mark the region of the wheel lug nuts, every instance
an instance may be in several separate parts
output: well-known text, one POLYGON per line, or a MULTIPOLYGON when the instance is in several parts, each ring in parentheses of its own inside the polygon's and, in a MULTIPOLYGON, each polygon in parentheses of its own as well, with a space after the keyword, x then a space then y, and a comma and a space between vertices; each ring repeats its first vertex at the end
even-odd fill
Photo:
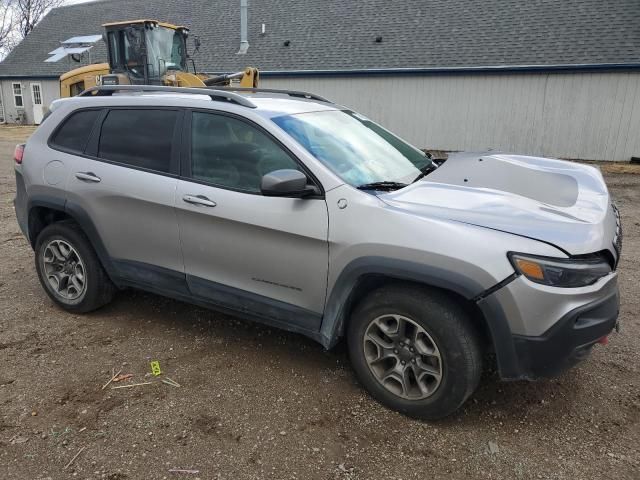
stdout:
POLYGON ((402 360, 404 361, 401 361, 402 366, 403 365, 406 365, 406 361, 402 360))
POLYGON ((394 353, 397 354, 399 353, 398 349, 394 349, 394 353))
POLYGON ((412 358, 411 362, 415 364, 416 363, 416 359, 414 358, 412 358))
POLYGON ((415 350, 412 346, 410 349, 411 352, 414 352, 415 350))

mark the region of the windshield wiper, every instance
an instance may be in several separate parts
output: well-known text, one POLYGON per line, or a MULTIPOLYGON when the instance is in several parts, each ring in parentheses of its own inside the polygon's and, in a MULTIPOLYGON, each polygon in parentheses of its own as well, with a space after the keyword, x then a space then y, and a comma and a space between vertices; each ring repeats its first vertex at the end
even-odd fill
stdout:
POLYGON ((403 188, 407 186, 407 184, 398 182, 388 181, 381 181, 379 182, 374 182, 360 185, 355 188, 362 190, 383 190, 390 191, 399 189, 403 188))
POLYGON ((420 172, 421 172, 411 183, 415 183, 428 175, 434 171, 438 168, 437 164, 434 162, 431 163, 426 165, 420 168, 420 172))

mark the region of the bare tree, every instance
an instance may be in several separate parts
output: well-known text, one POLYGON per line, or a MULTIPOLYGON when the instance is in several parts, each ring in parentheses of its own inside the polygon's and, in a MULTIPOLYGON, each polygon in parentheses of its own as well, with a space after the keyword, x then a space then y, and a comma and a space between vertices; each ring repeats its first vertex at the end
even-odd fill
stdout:
POLYGON ((13 0, 0 0, 0 55, 5 55, 13 47, 15 42, 14 35, 14 31, 15 23, 14 19, 13 0))
POLYGON ((65 0, 7 0, 13 7, 17 31, 20 38, 24 38, 32 31, 35 26, 46 14, 51 9, 57 7, 63 4, 65 0))

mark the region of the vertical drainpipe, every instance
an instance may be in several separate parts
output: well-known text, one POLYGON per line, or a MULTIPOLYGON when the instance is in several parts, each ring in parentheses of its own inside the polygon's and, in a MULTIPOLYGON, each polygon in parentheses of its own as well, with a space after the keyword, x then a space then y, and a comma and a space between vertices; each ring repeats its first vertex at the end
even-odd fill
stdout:
POLYGON ((240 0, 240 35, 241 37, 240 48, 237 54, 246 54, 248 50, 249 46, 248 37, 248 0, 240 0))

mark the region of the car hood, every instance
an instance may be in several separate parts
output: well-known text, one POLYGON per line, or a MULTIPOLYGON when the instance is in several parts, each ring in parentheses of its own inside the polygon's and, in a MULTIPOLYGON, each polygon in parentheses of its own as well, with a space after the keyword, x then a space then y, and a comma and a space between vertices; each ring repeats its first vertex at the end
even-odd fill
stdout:
POLYGON ((416 215, 433 216, 524 236, 553 244, 571 255, 592 253, 606 249, 617 255, 613 244, 617 226, 608 191, 600 171, 596 168, 576 163, 544 158, 489 152, 487 153, 452 153, 444 164, 422 180, 400 190, 383 194, 378 197, 390 206, 416 215))

